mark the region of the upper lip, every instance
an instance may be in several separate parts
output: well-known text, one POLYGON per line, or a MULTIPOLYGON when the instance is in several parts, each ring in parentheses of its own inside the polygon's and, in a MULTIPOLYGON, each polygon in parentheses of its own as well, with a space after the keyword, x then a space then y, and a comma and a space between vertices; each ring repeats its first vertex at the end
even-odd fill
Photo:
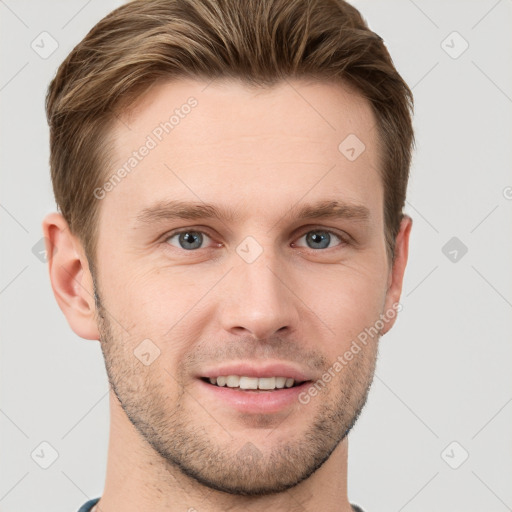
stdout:
POLYGON ((312 377, 307 373, 287 363, 281 362, 267 363, 263 365, 258 365, 248 362, 240 362, 238 363, 228 363, 203 370, 198 377, 208 378, 233 375, 240 376, 244 376, 261 378, 268 377, 282 377, 291 378, 298 382, 313 380, 312 377))

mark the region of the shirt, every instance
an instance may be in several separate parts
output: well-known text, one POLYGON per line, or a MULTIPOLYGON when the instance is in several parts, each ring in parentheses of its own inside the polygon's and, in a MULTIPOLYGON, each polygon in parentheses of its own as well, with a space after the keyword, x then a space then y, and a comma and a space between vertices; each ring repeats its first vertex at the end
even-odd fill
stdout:
POLYGON ((82 505, 78 511, 79 512, 90 512, 90 511, 93 507, 99 500, 100 499, 99 497, 88 501, 83 505, 82 505))
MULTIPOLYGON (((100 498, 99 497, 94 499, 93 499, 86 502, 78 511, 79 512, 90 512, 93 506, 98 502, 100 498)), ((354 512, 364 512, 361 508, 356 505, 352 504, 351 505, 352 507, 354 512)))

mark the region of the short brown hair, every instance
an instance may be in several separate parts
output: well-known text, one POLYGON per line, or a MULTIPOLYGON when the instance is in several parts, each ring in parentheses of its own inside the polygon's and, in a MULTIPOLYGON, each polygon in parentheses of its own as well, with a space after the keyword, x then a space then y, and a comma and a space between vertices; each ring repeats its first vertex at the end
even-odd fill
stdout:
POLYGON ((270 86, 288 78, 306 78, 337 81, 350 85, 368 100, 376 117, 380 142, 384 201, 385 236, 390 260, 394 258, 394 244, 403 214, 414 137, 411 118, 413 99, 410 90, 395 68, 382 39, 369 29, 359 12, 343 0, 134 0, 117 8, 97 23, 61 64, 49 87, 46 99, 46 110, 50 131, 50 161, 52 182, 57 205, 73 232, 82 242, 90 264, 95 262, 99 202, 92 191, 105 181, 109 165, 109 134, 116 117, 156 81, 180 78, 237 78, 249 85, 270 86))

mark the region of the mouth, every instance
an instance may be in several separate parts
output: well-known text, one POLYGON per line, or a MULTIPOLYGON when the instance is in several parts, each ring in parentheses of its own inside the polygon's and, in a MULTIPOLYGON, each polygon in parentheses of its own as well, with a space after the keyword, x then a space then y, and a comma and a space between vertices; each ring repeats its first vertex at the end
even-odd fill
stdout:
POLYGON ((202 381, 209 385, 221 388, 228 388, 239 391, 258 393, 278 392, 279 391, 298 387, 309 381, 305 380, 296 380, 292 378, 283 376, 263 377, 257 377, 233 375, 225 375, 227 376, 209 377, 201 377, 202 381))
POLYGON ((293 363, 275 360, 271 361, 266 360, 264 364, 253 361, 228 362, 214 367, 203 368, 197 379, 207 404, 221 404, 222 410, 229 414, 229 410, 247 414, 290 414, 290 409, 298 411, 302 403, 300 399, 302 393, 306 392, 313 381, 314 376, 293 363))
POLYGON ((313 380, 302 380, 300 375, 295 375, 297 380, 291 377, 279 376, 269 376, 261 377, 230 374, 232 375, 204 376, 197 379, 207 404, 220 404, 222 412, 227 414, 231 411, 241 413, 245 415, 258 415, 287 414, 287 418, 292 421, 290 414, 294 409, 297 413, 303 405, 300 399, 302 393, 306 392, 313 380))

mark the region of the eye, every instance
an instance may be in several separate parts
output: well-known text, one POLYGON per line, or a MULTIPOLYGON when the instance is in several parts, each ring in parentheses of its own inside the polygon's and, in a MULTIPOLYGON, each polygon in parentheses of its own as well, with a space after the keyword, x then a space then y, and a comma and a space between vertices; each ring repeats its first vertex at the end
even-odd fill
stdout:
MULTIPOLYGON (((182 230, 171 233, 165 237, 164 242, 167 244, 182 250, 191 251, 209 247, 204 247, 205 242, 212 241, 211 237, 202 231, 194 229, 182 229, 182 230)), ((311 249, 320 250, 346 245, 349 242, 343 236, 332 231, 323 229, 317 229, 309 231, 300 237, 299 241, 304 238, 307 245, 297 243, 291 245, 301 247, 307 247, 311 249), (338 242, 336 245, 336 239, 338 242)))
POLYGON ((313 230, 306 233, 298 240, 305 238, 308 247, 314 249, 327 249, 333 247, 330 243, 336 240, 342 243, 337 244, 338 246, 347 244, 346 240, 339 235, 329 230, 317 229, 318 230, 313 230))
POLYGON ((200 231, 194 230, 183 230, 169 235, 165 241, 171 245, 181 249, 188 250, 194 250, 200 248, 205 238, 210 239, 210 237, 205 233, 200 231), (176 239, 174 244, 171 240, 176 239))

